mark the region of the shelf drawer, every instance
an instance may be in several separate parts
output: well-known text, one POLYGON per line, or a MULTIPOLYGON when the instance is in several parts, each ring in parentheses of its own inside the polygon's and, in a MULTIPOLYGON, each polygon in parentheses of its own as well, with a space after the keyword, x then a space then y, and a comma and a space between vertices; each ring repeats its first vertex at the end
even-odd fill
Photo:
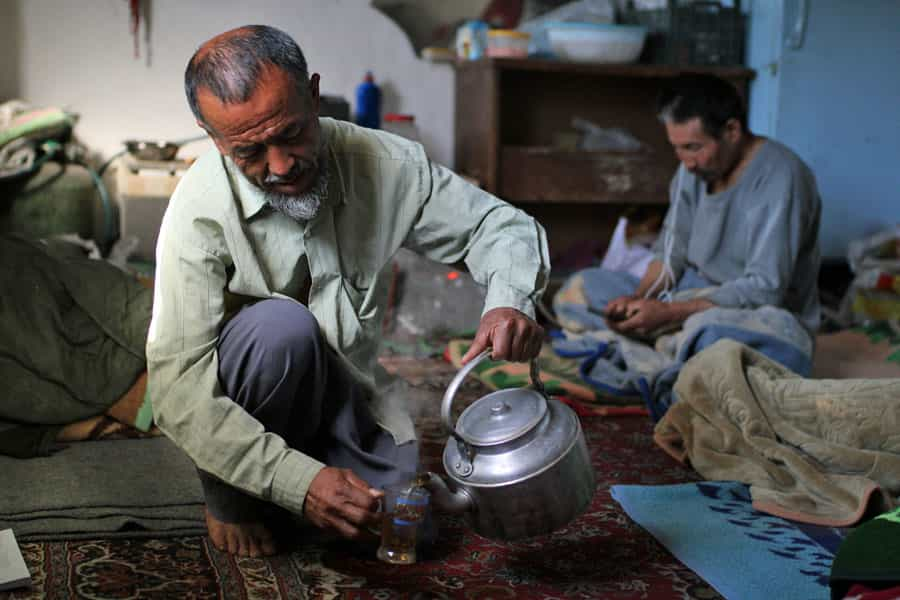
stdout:
POLYGON ((677 165, 674 158, 663 158, 654 153, 591 152, 564 150, 549 147, 520 146, 504 146, 501 151, 501 164, 498 196, 519 203, 589 203, 664 204, 668 203, 668 185, 677 165))

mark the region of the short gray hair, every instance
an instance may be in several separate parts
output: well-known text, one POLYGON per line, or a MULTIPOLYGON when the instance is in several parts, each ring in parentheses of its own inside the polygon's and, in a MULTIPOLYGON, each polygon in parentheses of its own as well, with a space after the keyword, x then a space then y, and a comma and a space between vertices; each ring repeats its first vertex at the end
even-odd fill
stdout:
POLYGON ((198 89, 206 88, 223 103, 245 103, 255 91, 260 75, 266 66, 275 66, 282 69, 291 76, 299 88, 310 81, 306 60, 299 46, 288 34, 274 27, 263 25, 251 25, 238 28, 212 39, 195 52, 188 64, 184 76, 185 91, 191 111, 200 122, 205 123, 198 102, 198 89))

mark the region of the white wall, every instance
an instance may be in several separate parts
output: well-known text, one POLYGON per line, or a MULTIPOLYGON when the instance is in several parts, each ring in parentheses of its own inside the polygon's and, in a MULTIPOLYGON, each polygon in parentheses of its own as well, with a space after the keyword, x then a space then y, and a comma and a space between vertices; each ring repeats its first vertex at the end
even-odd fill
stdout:
POLYGON ((0 103, 13 95, 18 87, 18 70, 19 52, 18 31, 14 25, 18 20, 18 7, 16 3, 0 0, 0 103))
MULTIPOLYGON (((0 100, 14 95, 37 105, 60 105, 81 114, 75 133, 93 150, 107 156, 121 149, 121 141, 128 138, 181 139, 201 134, 188 109, 182 89, 183 67, 200 43, 218 33, 243 24, 261 23, 277 26, 295 37, 306 55, 311 71, 320 73, 322 93, 341 95, 353 105, 355 87, 368 69, 373 71, 384 92, 384 110, 415 114, 423 143, 435 160, 453 166, 453 71, 449 65, 428 63, 417 58, 407 38, 393 22, 369 6, 369 0, 142 0, 148 10, 149 41, 141 30, 141 59, 134 59, 128 5, 125 0, 0 0, 0 51, 4 51, 0 76, 0 100)), ((205 144, 196 144, 184 149, 189 154, 203 149, 205 144)))

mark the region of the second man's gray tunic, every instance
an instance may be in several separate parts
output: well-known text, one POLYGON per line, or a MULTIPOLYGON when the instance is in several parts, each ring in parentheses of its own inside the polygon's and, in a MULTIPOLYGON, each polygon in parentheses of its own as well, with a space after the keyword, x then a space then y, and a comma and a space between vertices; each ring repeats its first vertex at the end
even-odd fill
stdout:
POLYGON ((818 240, 821 204, 814 176, 802 160, 786 147, 772 140, 765 140, 736 184, 720 193, 706 193, 706 183, 680 166, 670 186, 670 208, 654 250, 657 259, 664 261, 667 237, 673 232, 669 262, 677 281, 689 266, 719 287, 707 298, 718 306, 732 308, 755 308, 765 305, 782 307, 794 313, 812 336, 819 327, 820 314, 817 281, 820 259, 818 240))

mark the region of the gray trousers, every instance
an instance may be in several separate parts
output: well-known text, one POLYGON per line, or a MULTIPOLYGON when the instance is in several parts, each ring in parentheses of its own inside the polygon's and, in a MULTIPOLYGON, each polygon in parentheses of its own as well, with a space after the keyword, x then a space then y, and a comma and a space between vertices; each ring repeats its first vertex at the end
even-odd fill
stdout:
MULTIPOLYGON (((329 466, 351 469, 375 488, 408 478, 416 471, 419 449, 416 442, 396 446, 391 435, 379 427, 370 414, 366 389, 351 377, 322 337, 316 319, 305 306, 290 301, 270 299, 245 307, 223 326, 218 343, 219 378, 225 394, 260 422, 266 430, 282 437, 288 446, 315 458, 329 466)), ((208 509, 219 520, 233 523, 263 520, 283 512, 273 505, 251 496, 198 469, 208 509)))

